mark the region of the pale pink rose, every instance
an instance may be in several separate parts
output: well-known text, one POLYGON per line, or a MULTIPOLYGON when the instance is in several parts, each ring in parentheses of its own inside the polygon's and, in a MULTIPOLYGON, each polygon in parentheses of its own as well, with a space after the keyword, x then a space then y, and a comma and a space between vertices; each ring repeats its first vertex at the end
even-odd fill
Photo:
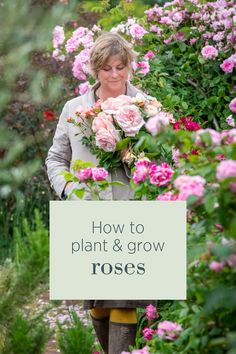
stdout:
POLYGON ((232 55, 227 59, 230 59, 232 62, 233 60, 233 62, 236 67, 236 53, 232 55))
POLYGON ((93 132, 97 133, 101 128, 103 128, 109 130, 115 130, 115 128, 113 124, 113 121, 112 116, 103 112, 100 112, 94 119, 92 123, 92 128, 93 132))
POLYGON ((126 137, 127 136, 135 136, 139 131, 144 124, 145 123, 139 109, 134 105, 127 105, 120 107, 116 113, 114 114, 114 118, 119 126, 124 132, 126 137))
POLYGON ((142 333, 143 337, 147 340, 151 340, 153 336, 153 335, 155 332, 156 331, 150 328, 146 327, 142 330, 142 333))
POLYGON ((200 199, 204 196, 204 192, 205 192, 204 186, 206 182, 204 178, 200 176, 196 176, 180 175, 182 176, 177 177, 174 182, 174 186, 179 190, 179 195, 178 199, 181 200, 186 200, 190 195, 194 195, 200 198, 198 199, 200 199))
POLYGON ((158 337, 164 339, 174 340, 179 337, 179 335, 182 331, 183 330, 181 325, 177 323, 169 321, 163 321, 158 323, 157 332, 158 337))
MULTIPOLYGON (((216 173, 216 177, 218 181, 222 181, 228 178, 235 178, 236 180, 236 161, 234 160, 223 160, 225 161, 221 161, 217 167, 216 173)), ((230 187, 233 192, 236 192, 236 182, 232 182, 231 184, 230 182, 230 187)))
POLYGON ((150 50, 144 55, 143 59, 144 57, 144 60, 149 60, 150 58, 154 58, 155 56, 155 54, 150 50))
POLYGON ((157 195, 159 196, 155 199, 158 201, 173 201, 178 200, 178 194, 175 194, 171 191, 169 191, 164 193, 157 195))
POLYGON ((234 64, 232 60, 228 59, 227 59, 225 60, 224 60, 222 64, 220 66, 223 71, 227 73, 232 73, 234 68, 234 64))
POLYGON ((55 49, 59 47, 64 42, 65 38, 64 30, 62 26, 56 26, 53 31, 53 46, 55 49))
POLYGON ((213 129, 208 128, 206 129, 199 129, 196 133, 196 139, 195 141, 197 145, 199 145, 203 144, 203 142, 201 138, 201 135, 205 133, 209 133, 211 137, 213 147, 221 144, 221 134, 213 129))
POLYGON ((159 315, 158 315, 156 307, 154 307, 154 306, 150 304, 150 306, 149 304, 146 308, 146 316, 149 321, 151 321, 159 317, 159 315))
POLYGON ((235 127, 235 122, 231 114, 230 117, 229 115, 226 119, 226 123, 230 126, 233 127, 235 127))
POLYGON ((55 60, 60 61, 65 61, 65 55, 60 53, 62 52, 58 49, 55 49, 52 54, 52 56, 55 60))
POLYGON ((115 151, 116 147, 116 143, 120 140, 119 136, 116 130, 114 129, 109 129, 101 128, 96 134, 95 138, 96 144, 99 148, 103 149, 104 151, 111 152, 115 151))
POLYGON ((165 126, 169 125, 169 122, 173 119, 173 115, 171 113, 163 112, 159 112, 158 114, 153 117, 149 118, 145 126, 148 131, 154 136, 161 132, 161 131, 165 126))
POLYGON ((71 53, 75 51, 79 46, 80 43, 78 38, 72 37, 68 39, 66 43, 65 48, 67 53, 71 53))
POLYGON ((225 130, 221 132, 221 137, 223 142, 227 145, 232 143, 236 144, 236 129, 231 129, 229 130, 225 130))
POLYGON ((94 181, 98 181, 105 180, 107 178, 108 174, 107 170, 101 167, 97 167, 92 169, 92 177, 94 181))
POLYGON ((115 98, 111 97, 109 98, 101 104, 101 106, 102 110, 107 112, 110 113, 114 113, 120 108, 123 106, 131 105, 132 103, 132 98, 128 96, 124 95, 121 95, 115 98))
POLYGON ((150 354, 149 348, 150 349, 148 346, 143 347, 145 348, 140 349, 136 349, 132 350, 131 354, 150 354))
POLYGON ((89 90, 90 86, 89 82, 88 81, 84 83, 81 83, 79 86, 79 94, 82 95, 83 95, 89 90))
POLYGON ((224 267, 224 264, 221 262, 213 261, 209 264, 209 268, 214 271, 216 272, 220 272, 224 267))
POLYGON ((174 172, 171 168, 167 163, 164 162, 159 165, 158 166, 153 163, 150 163, 149 170, 150 179, 150 183, 158 186, 162 186, 167 185, 170 181, 174 172))
POLYGON ((145 34, 148 33, 143 27, 136 23, 132 25, 131 25, 129 29, 130 34, 132 37, 132 38, 140 40, 141 39, 142 39, 145 34))
POLYGON ((202 56, 206 59, 213 59, 217 57, 218 55, 218 51, 214 46, 208 45, 204 47, 203 47, 201 52, 202 56))
POLYGON ((180 154, 180 150, 175 148, 172 148, 172 160, 173 160, 175 165, 179 167, 181 166, 181 164, 179 160, 180 154))
POLYGON ((234 113, 236 113, 236 98, 235 98, 233 99, 232 99, 229 105, 230 110, 234 113))
POLYGON ((76 175, 80 182, 82 182, 88 179, 91 179, 92 177, 92 168, 88 167, 90 168, 82 169, 78 170, 76 173, 76 175))

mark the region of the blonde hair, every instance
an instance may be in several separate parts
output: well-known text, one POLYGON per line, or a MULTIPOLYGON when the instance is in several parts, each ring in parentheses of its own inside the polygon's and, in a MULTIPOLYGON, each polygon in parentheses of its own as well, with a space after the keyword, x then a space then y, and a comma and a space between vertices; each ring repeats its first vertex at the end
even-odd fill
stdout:
POLYGON ((105 32, 99 36, 95 42, 90 52, 90 60, 89 64, 91 73, 97 80, 99 70, 101 70, 106 64, 110 56, 118 55, 123 65, 127 66, 131 71, 131 62, 136 58, 137 54, 132 48, 132 45, 119 35, 114 33, 109 32, 105 32))

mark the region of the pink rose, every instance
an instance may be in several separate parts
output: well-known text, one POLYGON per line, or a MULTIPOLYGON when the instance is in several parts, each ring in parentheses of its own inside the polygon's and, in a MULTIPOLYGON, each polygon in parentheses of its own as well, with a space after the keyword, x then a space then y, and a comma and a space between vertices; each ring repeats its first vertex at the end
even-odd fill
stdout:
POLYGON ((84 83, 81 83, 79 86, 79 93, 80 95, 84 95, 88 90, 90 86, 89 82, 88 81, 84 83))
POLYGON ((146 308, 146 316, 149 321, 151 321, 159 317, 159 315, 158 315, 156 307, 154 307, 154 306, 150 304, 150 306, 149 304, 146 308))
POLYGON ((148 174, 148 168, 146 162, 147 161, 143 161, 146 163, 140 164, 136 164, 135 169, 134 175, 133 176, 133 180, 135 184, 137 184, 144 181, 146 178, 148 174))
POLYGON ((178 177, 177 177, 174 182, 174 186, 179 190, 179 195, 178 199, 181 200, 186 200, 190 195, 194 195, 200 198, 204 197, 204 193, 205 191, 204 186, 206 182, 204 178, 200 176, 194 176, 182 175, 178 177))
POLYGON ((131 105, 132 103, 132 98, 128 96, 124 95, 121 95, 115 98, 111 97, 109 98, 101 104, 101 109, 107 113, 114 113, 120 108, 123 106, 131 105))
POLYGON ((120 128, 124 131, 126 137, 127 136, 135 136, 139 131, 144 124, 144 121, 140 112, 138 108, 134 105, 126 105, 121 107, 120 107, 116 113, 115 112, 114 117, 116 121, 120 128))
POLYGON ((92 177, 94 181, 98 181, 105 180, 107 178, 108 174, 107 170, 103 168, 99 167, 97 167, 92 169, 92 177))
POLYGON ((213 147, 221 144, 221 134, 213 129, 208 128, 206 129, 199 129, 196 133, 196 143, 197 145, 201 145, 203 143, 201 137, 201 135, 205 133, 209 133, 211 137, 213 147))
POLYGON ((132 38, 140 40, 138 39, 140 39, 147 33, 148 33, 143 27, 136 23, 132 25, 131 25, 129 29, 130 33, 130 34, 132 37, 132 38))
POLYGON ((232 60, 228 59, 227 59, 225 60, 224 60, 222 64, 220 66, 223 71, 227 73, 232 73, 234 68, 234 62, 232 60))
POLYGON ((111 152, 115 151, 116 147, 116 143, 120 140, 119 136, 116 130, 114 129, 110 129, 100 128, 95 137, 96 145, 100 148, 104 150, 104 151, 111 152))
POLYGON ((231 129, 229 130, 225 130, 221 132, 221 138, 223 142, 227 145, 232 143, 236 144, 236 129, 231 129))
POLYGON ((174 172, 167 163, 163 162, 158 166, 152 163, 150 163, 149 171, 150 179, 150 183, 158 186, 162 186, 167 185, 170 181, 174 172))
POLYGON ((219 272, 224 268, 224 264, 222 262, 212 261, 209 265, 209 267, 210 269, 216 271, 214 272, 219 272))
POLYGON ((155 332, 153 329, 146 327, 142 330, 142 333, 143 337, 147 340, 151 340, 153 336, 153 335, 155 332))
POLYGON ((94 119, 92 123, 92 128, 93 132, 97 133, 101 128, 103 128, 109 130, 115 130, 115 128, 113 124, 113 120, 111 116, 112 115, 107 114, 103 112, 100 112, 94 119))
MULTIPOLYGON (((221 161, 217 167, 216 173, 216 177, 218 181, 222 181, 228 178, 235 178, 236 180, 236 161, 234 160, 223 160, 225 161, 221 161)), ((236 192, 236 182, 231 182, 233 183, 230 183, 231 190, 234 192, 236 192)))
POLYGON ((210 45, 205 45, 207 46, 203 47, 201 52, 202 56, 206 59, 213 59, 217 57, 218 55, 218 51, 215 47, 210 45))
POLYGON ((232 99, 229 105, 230 110, 234 113, 236 113, 236 98, 235 98, 233 99, 232 99))
POLYGON ((183 330, 180 324, 174 322, 168 321, 165 321, 158 323, 157 333, 158 337, 164 339, 175 340, 183 330))
POLYGON ((178 200, 178 194, 175 195, 172 191, 168 191, 168 192, 157 195, 159 196, 155 199, 158 201, 173 201, 178 200))
POLYGON ((81 169, 76 172, 76 176, 77 176, 80 182, 82 182, 88 179, 91 179, 92 177, 92 168, 87 168, 85 169, 81 169))
POLYGON ((150 58, 154 58, 155 56, 155 55, 150 49, 144 56, 144 60, 149 60, 150 58))
POLYGON ((65 39, 64 28, 61 26, 56 26, 53 31, 53 46, 55 49, 59 47, 64 41, 65 39))
POLYGON ((145 126, 148 131, 154 136, 161 132, 161 131, 165 126, 169 125, 170 121, 173 119, 173 115, 169 113, 165 112, 159 112, 154 116, 148 119, 145 126))

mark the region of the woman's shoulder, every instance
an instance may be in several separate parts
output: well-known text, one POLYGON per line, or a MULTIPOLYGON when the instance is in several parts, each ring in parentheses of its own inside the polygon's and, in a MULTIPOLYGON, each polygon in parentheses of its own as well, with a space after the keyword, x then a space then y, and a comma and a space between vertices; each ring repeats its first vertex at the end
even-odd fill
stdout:
POLYGON ((83 108, 87 108, 93 106, 95 102, 94 99, 94 92, 93 87, 86 92, 86 93, 82 95, 71 99, 66 102, 66 104, 69 108, 71 110, 78 107, 78 106, 82 106, 83 108))

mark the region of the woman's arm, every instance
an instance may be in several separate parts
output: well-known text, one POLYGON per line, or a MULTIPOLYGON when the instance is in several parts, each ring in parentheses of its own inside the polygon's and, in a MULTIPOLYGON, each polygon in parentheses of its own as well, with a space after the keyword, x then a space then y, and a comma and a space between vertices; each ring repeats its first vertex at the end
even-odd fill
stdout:
POLYGON ((64 178, 59 172, 66 171, 70 171, 71 156, 72 158, 70 139, 69 141, 67 117, 69 117, 68 102, 64 107, 60 116, 59 120, 53 140, 53 144, 49 150, 45 163, 47 168, 48 177, 52 187, 60 198, 64 200, 64 190, 68 182, 66 182, 64 178))

